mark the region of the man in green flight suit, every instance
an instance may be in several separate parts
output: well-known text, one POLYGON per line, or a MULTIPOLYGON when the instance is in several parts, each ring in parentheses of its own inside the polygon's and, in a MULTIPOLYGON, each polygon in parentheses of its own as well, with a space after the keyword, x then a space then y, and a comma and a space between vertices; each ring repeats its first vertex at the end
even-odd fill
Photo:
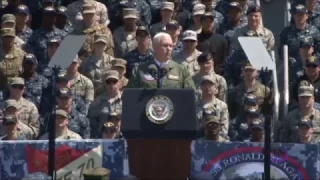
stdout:
POLYGON ((155 35, 153 39, 154 59, 147 62, 133 69, 127 88, 174 88, 172 89, 181 88, 190 88, 195 89, 195 86, 191 76, 187 69, 183 66, 171 60, 173 47, 173 43, 171 38, 169 34, 161 32, 155 35))

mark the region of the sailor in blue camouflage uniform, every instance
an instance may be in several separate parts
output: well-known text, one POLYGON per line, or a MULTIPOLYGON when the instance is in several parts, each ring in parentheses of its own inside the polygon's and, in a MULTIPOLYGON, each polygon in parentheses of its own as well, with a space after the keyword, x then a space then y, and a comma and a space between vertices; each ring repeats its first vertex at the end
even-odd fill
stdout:
POLYGON ((35 104, 37 108, 39 108, 43 91, 47 87, 49 82, 48 79, 41 75, 36 72, 36 69, 38 62, 36 58, 33 54, 26 54, 24 57, 22 65, 23 69, 23 71, 21 77, 24 78, 25 82, 25 86, 24 97, 25 98, 29 100, 35 104))
POLYGON ((215 0, 200 0, 201 4, 204 4, 206 8, 206 12, 212 12, 212 14, 213 14, 215 18, 214 17, 215 27, 216 29, 220 27, 219 26, 224 22, 224 17, 219 11, 215 10, 216 4, 215 0))
POLYGON ((68 20, 67 13, 66 15, 67 8, 63 6, 61 6, 57 8, 57 18, 55 24, 58 29, 63 30, 68 34, 69 33, 73 30, 72 26, 71 26, 69 21, 68 20))
POLYGON ((168 0, 147 0, 145 1, 149 4, 151 12, 152 18, 152 19, 150 24, 154 24, 159 22, 160 20, 161 22, 160 9, 161 8, 163 3, 167 1, 168 0))
POLYGON ((263 119, 256 117, 258 118, 253 119, 250 126, 249 127, 251 132, 251 136, 249 140, 245 140, 244 142, 264 142, 264 130, 265 126, 264 121, 263 119))
POLYGON ((218 12, 220 12, 226 19, 228 15, 229 3, 233 1, 236 2, 238 2, 242 8, 242 16, 241 18, 242 22, 246 23, 247 22, 247 18, 246 16, 248 8, 249 7, 255 5, 255 0, 221 0, 217 5, 215 8, 218 12))
POLYGON ((38 29, 34 31, 28 43, 33 49, 33 51, 35 55, 39 61, 39 63, 44 64, 48 63, 50 59, 49 60, 47 49, 48 40, 53 37, 57 37, 61 39, 63 39, 66 34, 66 32, 55 27, 56 16, 57 14, 56 10, 52 7, 46 7, 43 11, 43 19, 42 26, 38 29))
POLYGON ((149 61, 154 60, 153 50, 150 47, 151 41, 151 35, 149 29, 145 26, 139 26, 136 31, 136 39, 138 46, 137 48, 127 53, 124 57, 124 58, 127 62, 127 68, 126 66, 127 73, 126 71, 126 76, 129 80, 129 78, 133 69, 141 64, 145 63, 149 61))
POLYGON ((180 53, 183 49, 183 45, 182 41, 179 40, 179 37, 182 29, 178 22, 176 20, 172 20, 168 22, 165 27, 166 28, 166 32, 171 36, 173 44, 172 55, 173 56, 174 56, 180 53))
MULTIPOLYGON (((319 5, 318 0, 304 0, 306 1, 296 2, 292 2, 291 5, 291 9, 294 9, 294 7, 300 4, 305 6, 308 12, 308 20, 307 20, 309 24, 314 26, 318 28, 320 31, 320 16, 319 5)), ((291 19, 291 23, 294 24, 294 18, 292 15, 291 19)))
POLYGON ((299 51, 300 39, 304 37, 312 37, 314 41, 314 44, 316 48, 316 52, 319 51, 320 39, 320 33, 318 29, 314 26, 311 25, 307 23, 308 16, 307 13, 307 9, 302 5, 298 5, 291 11, 294 15, 295 23, 288 26, 283 29, 280 34, 280 43, 278 51, 279 51, 279 57, 283 57, 282 54, 283 46, 288 44, 288 48, 289 56, 294 58, 299 57, 299 51))
MULTIPOLYGON (((77 109, 73 106, 73 102, 72 97, 73 96, 72 92, 70 88, 60 88, 57 93, 56 100, 58 109, 61 109, 67 112, 69 116, 68 118, 69 120, 68 129, 80 135, 83 139, 87 139, 90 138, 90 126, 89 119, 83 114, 76 110, 77 109)), ((50 116, 52 115, 51 111, 43 116, 44 117, 39 119, 41 124, 40 129, 40 136, 45 133, 49 131, 49 126, 48 128, 50 116)))
MULTIPOLYGON (((51 180, 52 178, 46 174, 42 172, 37 172, 29 174, 22 178, 22 180, 51 180)), ((37 1, 35 0, 34 0, 32 1, 37 1)))
POLYGON ((230 44, 236 28, 242 27, 245 23, 241 20, 242 14, 242 8, 239 3, 235 2, 232 2, 229 4, 228 15, 224 20, 224 23, 221 25, 217 31, 218 34, 221 34, 225 36, 229 43, 230 44))
MULTIPOLYGON (((39 111, 40 114, 43 115, 51 111, 51 106, 52 102, 51 101, 52 99, 47 97, 51 97, 53 93, 52 92, 52 83, 50 78, 50 82, 47 88, 43 90, 39 111)), ((89 105, 84 102, 80 96, 74 95, 72 96, 73 106, 74 108, 81 113, 86 115, 88 111, 89 105)), ((61 69, 58 73, 57 77, 55 77, 56 87, 57 89, 62 88, 70 88, 70 85, 69 78, 66 77, 66 72, 62 70, 61 69)))
POLYGON ((311 120, 308 118, 306 119, 302 119, 298 126, 299 128, 299 140, 295 142, 291 142, 294 143, 309 144, 313 143, 312 144, 318 143, 317 139, 315 138, 313 138, 314 129, 313 120, 311 120))
POLYGON ((27 24, 31 17, 30 14, 28 7, 24 5, 19 5, 15 13, 16 19, 16 35, 25 42, 28 42, 30 38, 31 37, 33 32, 32 30, 27 24))
POLYGON ((51 80, 52 74, 53 73, 51 68, 49 67, 48 66, 50 60, 51 60, 57 49, 58 49, 61 42, 61 39, 58 37, 54 36, 49 38, 47 44, 47 57, 49 58, 42 60, 38 61, 37 71, 38 73, 43 75, 44 76, 48 79, 51 80), (47 61, 48 59, 49 61, 47 61))

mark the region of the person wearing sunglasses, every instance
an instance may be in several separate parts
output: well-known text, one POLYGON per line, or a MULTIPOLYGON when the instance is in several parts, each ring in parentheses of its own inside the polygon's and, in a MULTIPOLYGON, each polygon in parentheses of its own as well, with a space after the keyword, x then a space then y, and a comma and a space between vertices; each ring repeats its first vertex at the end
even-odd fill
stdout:
MULTIPOLYGON (((31 128, 33 132, 34 138, 38 136, 40 124, 39 119, 39 115, 38 110, 34 103, 24 98, 23 95, 25 91, 25 83, 24 79, 19 77, 16 77, 11 79, 11 81, 9 85, 9 98, 6 100, 12 100, 17 102, 17 103, 20 107, 19 112, 20 112, 17 118, 23 123, 30 127, 31 128)), ((6 102, 4 101, 0 103, 0 107, 4 107, 4 106, 6 102)))
POLYGON ((196 49, 197 43, 197 34, 195 31, 189 30, 187 30, 183 32, 182 37, 183 48, 182 51, 178 52, 179 53, 173 55, 173 60, 180 64, 184 65, 189 71, 191 75, 193 75, 198 72, 199 72, 200 68, 199 63, 198 65, 197 59, 201 53, 201 52, 196 49))
POLYGON ((100 132, 101 132, 104 123, 106 119, 108 119, 110 115, 112 112, 116 112, 121 113, 122 111, 122 105, 120 84, 121 84, 119 80, 120 79, 119 72, 115 70, 108 70, 105 76, 105 85, 104 83, 105 92, 94 100, 92 104, 90 105, 88 113, 88 117, 90 120, 91 134, 91 138, 97 138, 101 136, 100 132))
POLYGON ((316 102, 320 102, 320 94, 319 90, 320 86, 320 75, 319 71, 320 69, 319 67, 320 63, 319 59, 315 56, 310 56, 305 62, 304 68, 305 70, 305 74, 296 80, 296 82, 292 85, 290 94, 292 94, 291 99, 291 104, 295 103, 294 104, 298 102, 298 89, 299 85, 301 82, 306 80, 307 81, 313 85, 315 89, 315 100, 316 102))
MULTIPOLYGON (((78 111, 74 105, 72 96, 73 96, 72 90, 69 88, 59 88, 56 96, 57 108, 66 111, 68 120, 67 124, 69 129, 74 132, 80 135, 83 139, 87 139, 90 138, 90 126, 89 119, 83 114, 78 111)), ((49 121, 52 114, 52 112, 49 112, 46 114, 40 119, 41 123, 41 135, 49 131, 49 121)))

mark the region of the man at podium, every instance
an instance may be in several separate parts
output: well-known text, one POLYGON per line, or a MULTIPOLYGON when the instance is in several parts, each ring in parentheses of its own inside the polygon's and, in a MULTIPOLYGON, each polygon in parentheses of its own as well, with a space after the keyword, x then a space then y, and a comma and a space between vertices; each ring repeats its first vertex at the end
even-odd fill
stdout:
POLYGON ((173 47, 173 43, 171 38, 169 34, 161 32, 155 35, 153 39, 154 59, 133 69, 127 88, 132 88, 185 88, 190 88, 195 89, 194 83, 190 74, 186 68, 179 64, 171 60, 173 47))

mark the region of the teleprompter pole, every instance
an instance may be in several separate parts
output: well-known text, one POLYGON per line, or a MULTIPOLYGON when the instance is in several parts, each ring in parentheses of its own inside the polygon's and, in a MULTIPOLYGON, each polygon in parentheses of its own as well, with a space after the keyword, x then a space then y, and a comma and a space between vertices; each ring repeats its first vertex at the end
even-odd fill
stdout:
POLYGON ((272 116, 267 116, 265 119, 265 130, 264 153, 264 180, 270 180, 271 178, 271 174, 270 170, 271 166, 271 126, 272 116))

